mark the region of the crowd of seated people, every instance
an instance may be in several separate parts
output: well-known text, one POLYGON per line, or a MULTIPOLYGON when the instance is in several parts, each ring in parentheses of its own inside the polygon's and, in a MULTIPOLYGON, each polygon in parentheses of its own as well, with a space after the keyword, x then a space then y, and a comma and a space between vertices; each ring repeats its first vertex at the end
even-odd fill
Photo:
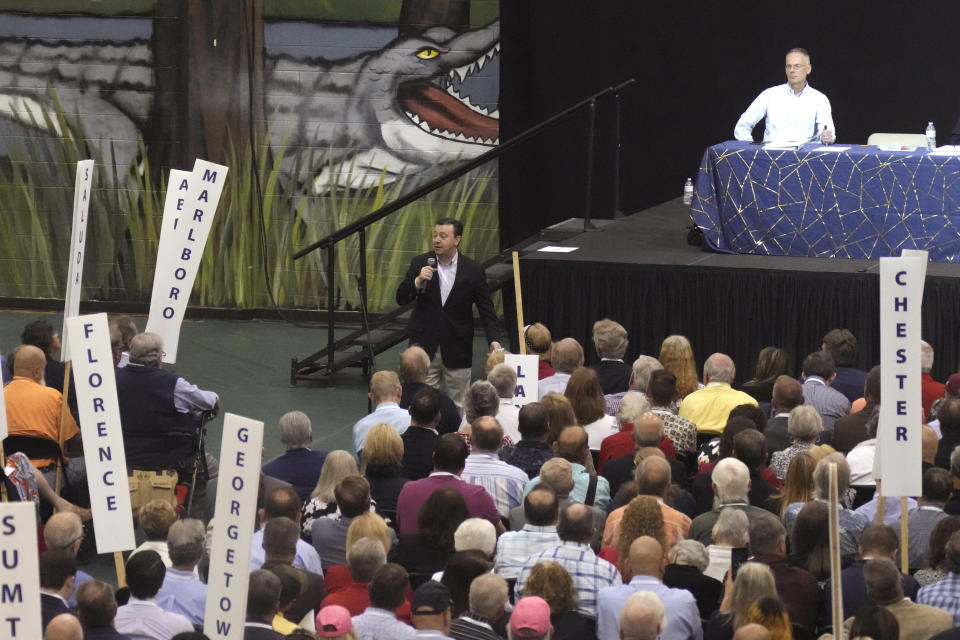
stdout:
MULTIPOLYGON (((906 547, 901 544, 900 501, 891 499, 881 508, 882 479, 873 474, 880 396, 880 369, 858 370, 856 338, 846 329, 832 330, 791 368, 789 353, 773 345, 760 350, 751 376, 738 376, 735 362, 722 352, 699 359, 685 336, 666 336, 659 353, 628 360, 629 332, 613 319, 594 324, 591 346, 553 337, 542 323, 527 327, 526 344, 539 358, 540 394, 519 409, 512 401, 517 372, 492 355, 486 377, 469 385, 461 414, 451 399, 424 382, 425 353, 415 345, 402 353, 400 371, 377 371, 369 381, 373 412, 357 418, 347 450, 314 451, 311 417, 293 410, 270 426, 285 452, 262 467, 257 529, 253 537, 244 638, 377 638, 726 640, 734 638, 814 639, 824 634, 909 639, 956 638, 960 620, 960 373, 941 384, 931 377, 933 348, 923 343, 923 493, 908 500, 906 547), (829 502, 831 469, 836 469, 844 630, 833 628, 829 502), (908 571, 900 572, 904 547, 908 571)), ((211 502, 188 514, 164 496, 145 496, 135 512, 146 540, 126 560, 126 589, 118 591, 78 569, 88 512, 83 500, 84 465, 73 411, 63 416, 69 438, 62 471, 76 505, 51 489, 51 460, 8 456, 8 490, 13 496, 49 505, 40 565, 45 638, 203 639, 207 556, 215 532, 211 502)), ((160 367, 163 344, 122 318, 112 324, 121 410, 132 417, 130 465, 155 473, 188 473, 195 452, 187 440, 165 440, 160 465, 141 465, 144 454, 160 446, 156 434, 190 433, 197 428, 196 413, 216 409, 218 398, 160 367)), ((12 379, 6 399, 12 432, 48 436, 60 427, 62 397, 56 389, 56 335, 49 327, 31 326, 8 362, 12 379)))

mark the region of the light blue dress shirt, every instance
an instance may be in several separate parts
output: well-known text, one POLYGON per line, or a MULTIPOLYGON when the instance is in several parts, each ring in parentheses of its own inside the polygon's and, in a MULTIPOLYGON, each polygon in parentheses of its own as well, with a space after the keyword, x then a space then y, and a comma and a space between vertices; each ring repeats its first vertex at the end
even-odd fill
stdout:
POLYGON ((381 423, 391 424, 401 436, 406 431, 410 424, 410 416, 408 410, 400 408, 397 402, 381 402, 374 411, 356 422, 353 428, 353 432, 355 451, 359 453, 362 449, 367 435, 374 425, 381 423))
POLYGON ((826 96, 807 84, 799 93, 795 93, 786 83, 765 90, 753 101, 737 122, 734 134, 737 140, 752 141, 752 132, 754 127, 761 119, 765 119, 764 142, 806 141, 818 136, 824 125, 835 132, 830 103, 826 96))
POLYGON ((201 582, 193 572, 186 572, 167 567, 164 581, 156 597, 158 605, 166 611, 180 614, 186 617, 193 625, 202 625, 204 620, 207 585, 201 582))
MULTIPOLYGON (((577 503, 584 503, 588 488, 590 478, 589 473, 583 465, 578 463, 571 463, 572 473, 575 483, 573 490, 569 493, 569 501, 577 503)), ((595 497, 593 506, 605 511, 611 500, 610 489, 608 480, 602 476, 598 476, 595 497)), ((535 487, 541 482, 538 476, 527 482, 524 492, 523 499, 535 487)))
POLYGON ((620 640, 620 631, 619 618, 622 607, 631 595, 640 591, 651 591, 660 598, 666 611, 666 624, 659 637, 662 640, 701 640, 703 635, 699 611, 693 595, 687 590, 667 587, 659 580, 651 576, 635 576, 627 585, 606 587, 600 590, 597 599, 597 636, 599 640, 620 640))

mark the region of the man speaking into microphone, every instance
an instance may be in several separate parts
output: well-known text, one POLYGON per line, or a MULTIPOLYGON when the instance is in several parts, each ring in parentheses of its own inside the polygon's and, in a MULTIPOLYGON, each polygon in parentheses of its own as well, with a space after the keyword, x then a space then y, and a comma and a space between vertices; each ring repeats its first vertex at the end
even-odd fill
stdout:
POLYGON ((416 300, 408 327, 410 346, 417 345, 426 351, 431 360, 427 383, 448 395, 460 408, 471 377, 474 326, 472 305, 476 304, 491 351, 499 349, 496 315, 486 283, 484 270, 479 264, 459 253, 458 248, 462 238, 463 224, 454 218, 442 218, 435 223, 432 235, 433 251, 414 257, 407 272, 396 293, 396 301, 400 306, 416 300))

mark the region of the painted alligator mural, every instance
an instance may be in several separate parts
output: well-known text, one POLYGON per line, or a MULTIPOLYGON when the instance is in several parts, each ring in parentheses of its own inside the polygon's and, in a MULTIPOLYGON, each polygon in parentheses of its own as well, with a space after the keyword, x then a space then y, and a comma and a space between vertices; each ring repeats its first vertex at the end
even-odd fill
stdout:
MULTIPOLYGON (((265 56, 264 90, 271 148, 313 150, 307 167, 301 152, 284 154, 285 169, 308 171, 315 195, 336 187, 362 188, 423 172, 442 163, 474 158, 499 142, 498 111, 473 104, 461 90, 465 82, 499 55, 499 21, 459 34, 445 28, 432 28, 415 37, 397 38, 382 49, 338 61, 282 55, 265 56), (332 169, 349 165, 350 171, 332 169)), ((139 139, 151 109, 155 81, 150 43, 146 40, 65 42, 18 38, 0 39, 0 117, 24 127, 59 136, 62 126, 82 128, 85 137, 102 159, 112 158, 118 173, 135 165, 140 152, 139 139)))

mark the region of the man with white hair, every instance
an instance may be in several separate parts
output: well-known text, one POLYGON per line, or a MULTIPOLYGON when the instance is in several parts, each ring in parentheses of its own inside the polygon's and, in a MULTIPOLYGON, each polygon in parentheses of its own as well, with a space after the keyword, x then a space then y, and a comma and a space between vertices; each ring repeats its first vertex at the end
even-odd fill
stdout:
POLYGON ((548 392, 564 393, 569 379, 573 371, 584 364, 584 354, 582 346, 575 339, 567 337, 560 340, 554 345, 551 360, 551 364, 556 372, 552 375, 541 379, 538 384, 538 400, 543 398, 548 392))
POLYGON ((624 604, 619 616, 620 630, 619 640, 658 640, 666 627, 666 611, 662 602, 655 593, 647 591, 641 591, 631 595, 624 604))
POLYGON ((596 373, 604 395, 624 392, 628 390, 632 368, 624 362, 623 358, 629 343, 626 329, 620 323, 607 318, 594 322, 592 336, 596 354, 601 361, 590 366, 596 373))
POLYGON ((707 549, 710 560, 708 567, 704 570, 704 574, 722 582, 731 567, 733 548, 746 548, 750 541, 748 533, 749 529, 749 520, 744 512, 734 509, 726 509, 721 511, 711 531, 714 543, 708 546, 707 549))
POLYGON ((638 392, 646 396, 648 385, 652 372, 664 369, 658 359, 645 355, 641 355, 634 361, 632 366, 627 390, 618 393, 604 394, 608 415, 617 415, 620 403, 626 394, 632 392, 638 392))
POLYGON ((297 492, 301 501, 306 502, 317 483, 322 466, 327 454, 325 451, 316 451, 309 449, 312 442, 312 425, 309 417, 303 411, 290 411, 281 416, 277 425, 280 440, 286 449, 284 454, 263 465, 263 473, 291 484, 297 492))
POLYGON ((664 640, 700 640, 703 632, 700 617, 694 597, 686 590, 667 587, 661 581, 666 561, 664 550, 657 540, 649 536, 640 536, 631 543, 629 550, 629 562, 632 578, 628 584, 605 587, 600 590, 597 597, 597 636, 599 640, 616 640, 620 638, 620 618, 622 610, 632 594, 643 592, 653 592, 661 601, 666 612, 662 620, 660 637, 664 640))
POLYGON ((203 390, 173 372, 162 369, 163 339, 155 333, 146 332, 134 336, 130 342, 130 364, 116 371, 116 385, 126 458, 128 469, 180 469, 184 471, 191 469, 195 448, 193 439, 189 437, 174 439, 164 434, 181 433, 187 436, 195 434, 199 425, 196 414, 203 411, 218 410, 219 398, 215 392, 203 390))
POLYGON ((726 509, 738 509, 746 513, 750 521, 769 512, 761 508, 749 504, 748 497, 750 481, 750 471, 743 462, 735 458, 725 458, 720 460, 712 471, 711 480, 715 498, 715 506, 713 510, 703 513, 692 520, 689 537, 706 545, 715 544, 712 531, 722 511, 726 509))
POLYGON ((717 435, 721 434, 729 416, 730 410, 737 406, 745 404, 758 405, 756 399, 746 393, 733 389, 731 385, 735 378, 736 370, 733 360, 726 354, 714 353, 704 362, 703 371, 705 387, 689 394, 680 405, 679 415, 697 424, 698 433, 717 435))
POLYGON ((502 428, 505 435, 510 437, 512 442, 519 442, 521 438, 519 430, 519 413, 520 409, 515 403, 514 395, 517 384, 517 373, 513 366, 502 363, 493 367, 487 377, 487 381, 493 385, 497 392, 500 402, 496 418, 502 428))
POLYGON ((503 640, 493 629, 506 614, 505 608, 508 598, 508 587, 504 578, 494 573, 488 573, 477 577, 470 583, 468 599, 469 609, 450 623, 450 636, 456 640, 503 640))
POLYGON ((921 341, 921 398, 924 414, 925 422, 930 413, 933 402, 945 396, 945 385, 937 381, 931 376, 931 372, 934 361, 934 354, 932 346, 925 341, 921 341))

